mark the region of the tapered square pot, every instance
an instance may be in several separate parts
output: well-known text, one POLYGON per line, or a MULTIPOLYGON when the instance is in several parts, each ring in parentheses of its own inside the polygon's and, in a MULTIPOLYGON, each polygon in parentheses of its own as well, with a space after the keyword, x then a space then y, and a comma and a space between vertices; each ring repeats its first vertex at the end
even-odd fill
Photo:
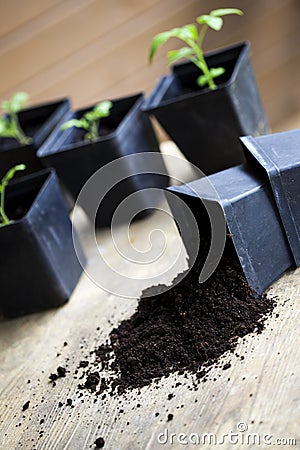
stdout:
POLYGON ((65 98, 57 101, 22 110, 18 115, 21 127, 25 135, 32 138, 32 143, 25 145, 19 143, 16 139, 8 138, 0 138, 0 179, 4 176, 10 168, 23 162, 26 166, 26 171, 21 174, 17 172, 16 177, 23 176, 41 170, 43 167, 36 154, 38 149, 53 130, 57 124, 70 108, 70 104, 69 100, 65 98))
POLYGON ((265 172, 269 180, 273 193, 284 227, 294 258, 296 265, 300 267, 300 129, 298 129, 255 138, 251 137, 245 137, 241 139, 246 150, 257 162, 265 172))
MULTIPOLYGON (((168 183, 167 173, 151 123, 147 115, 140 110, 144 99, 143 94, 138 94, 113 100, 110 116, 100 120, 99 137, 95 142, 84 142, 84 130, 73 128, 61 132, 61 123, 50 137, 40 149, 38 155, 44 164, 54 167, 63 184, 76 200, 85 184, 96 171, 121 158, 118 168, 121 179, 114 183, 106 194, 98 210, 95 223, 96 227, 109 226, 113 215, 120 203, 130 195, 139 192, 138 199, 140 209, 145 211, 153 205, 149 203, 150 197, 147 193, 147 189, 165 187, 168 183), (154 152, 153 165, 148 157, 143 160, 142 155, 148 154, 154 152), (131 158, 138 153, 141 157, 131 158)), ((94 185, 93 195, 102 195, 103 186, 100 180, 112 176, 116 166, 108 166, 107 170, 102 173, 99 178, 99 183, 94 185)), ((78 201, 94 223, 94 216, 85 197, 81 196, 78 201)), ((70 113, 65 119, 79 118, 92 107, 70 113)))
MULTIPOLYGON (((0 228, 1 264, 0 277, 1 293, 0 304, 2 312, 9 318, 40 311, 59 306, 68 300, 76 285, 83 269, 79 262, 74 246, 74 240, 78 240, 76 233, 72 236, 72 225, 54 172, 47 169, 14 181, 8 185, 6 197, 6 214, 15 221, 0 228)), ((80 253, 80 260, 85 261, 79 242, 75 247, 80 253)))
MULTIPOLYGON (((203 221, 202 212, 203 201, 213 205, 219 205, 223 210, 229 235, 228 239, 232 240, 236 253, 249 284, 255 292, 259 295, 286 270, 294 264, 288 241, 286 237, 279 213, 266 177, 257 175, 254 167, 244 164, 192 182, 186 185, 170 187, 169 190, 182 198, 191 210, 200 227, 203 221)), ((189 221, 182 216, 180 222, 184 224, 185 231, 182 235, 186 249, 193 248, 194 243, 190 242, 189 221)), ((168 200, 175 219, 182 214, 182 208, 168 196, 168 200)), ((218 232, 218 224, 211 223, 212 229, 218 232)))
POLYGON ((217 172, 244 162, 245 158, 242 146, 239 137, 245 135, 258 135, 267 133, 269 129, 268 125, 251 65, 249 53, 249 44, 244 42, 206 54, 206 59, 209 67, 224 67, 225 74, 215 79, 217 87, 214 91, 207 88, 199 88, 196 82, 197 78, 201 73, 199 69, 191 62, 174 65, 170 75, 162 77, 148 99, 144 102, 143 109, 154 116, 190 162, 196 165, 207 175, 217 172))

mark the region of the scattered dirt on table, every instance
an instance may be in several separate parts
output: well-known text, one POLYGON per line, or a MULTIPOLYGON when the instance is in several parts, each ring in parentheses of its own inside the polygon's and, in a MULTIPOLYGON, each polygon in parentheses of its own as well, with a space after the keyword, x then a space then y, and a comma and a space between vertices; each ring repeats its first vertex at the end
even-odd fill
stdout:
MULTIPOLYGON (((59 408, 68 408, 69 415, 76 406, 92 394, 94 403, 99 402, 108 405, 110 396, 122 395, 115 406, 115 422, 124 416, 123 402, 127 397, 127 392, 134 390, 134 403, 140 399, 136 397, 142 387, 152 384, 152 390, 160 386, 154 382, 175 373, 180 377, 166 394, 164 403, 160 411, 153 412, 153 418, 162 422, 169 422, 173 420, 175 411, 185 405, 175 405, 176 388, 187 385, 190 390, 197 390, 200 383, 217 378, 209 377, 210 368, 217 366, 221 369, 218 375, 229 381, 230 370, 233 363, 242 363, 248 357, 235 352, 238 340, 250 333, 261 333, 269 316, 275 307, 276 300, 265 296, 257 297, 247 282, 230 240, 228 238, 225 251, 216 272, 204 283, 200 285, 198 280, 205 256, 205 252, 200 254, 194 266, 187 276, 169 290, 153 297, 142 296, 133 315, 120 323, 113 329, 105 342, 91 350, 86 336, 82 336, 81 343, 78 348, 80 355, 77 364, 65 357, 63 365, 59 365, 49 377, 53 386, 63 382, 65 376, 72 376, 78 387, 73 399, 61 397, 56 400, 59 408)), ((90 447, 102 448, 106 445, 103 437, 98 437, 95 442, 90 442, 90 447)), ((131 405, 136 414, 144 405, 137 403, 131 405)), ((29 407, 29 401, 23 405, 23 412, 29 407)), ((39 423, 43 428, 44 418, 39 423)), ((38 438, 42 437, 42 429, 38 438)), ((66 341, 63 346, 68 346, 66 341)))
POLYGON ((66 375, 66 369, 63 367, 60 366, 56 368, 56 373, 51 373, 49 376, 49 378, 52 383, 52 384, 54 388, 56 384, 55 381, 59 378, 64 378, 66 375))
MULTIPOLYGON (((133 316, 123 321, 111 331, 108 341, 94 350, 90 355, 89 367, 83 374, 86 381, 79 387, 88 389, 98 395, 107 389, 120 393, 148 385, 153 381, 174 373, 182 374, 186 371, 196 374, 198 380, 206 381, 208 370, 216 363, 225 371, 231 367, 231 362, 218 362, 218 359, 228 351, 234 352, 238 339, 250 333, 262 333, 265 320, 274 307, 276 301, 264 295, 257 299, 247 282, 230 241, 226 246, 226 250, 216 271, 205 284, 199 284, 198 279, 204 257, 200 257, 188 275, 177 285, 168 291, 155 297, 141 298, 133 316), (102 376, 102 372, 109 370, 113 375, 109 377, 102 376), (91 372, 90 366, 97 368, 97 372, 91 372)), ((79 367, 84 369, 84 365, 80 362, 79 367)))

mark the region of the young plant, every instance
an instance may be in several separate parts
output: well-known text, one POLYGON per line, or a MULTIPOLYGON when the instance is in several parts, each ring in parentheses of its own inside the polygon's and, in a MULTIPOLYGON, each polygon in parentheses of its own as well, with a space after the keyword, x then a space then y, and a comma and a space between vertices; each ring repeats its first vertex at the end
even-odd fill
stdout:
POLYGON ((233 8, 226 8, 213 10, 208 14, 202 15, 196 18, 197 23, 202 26, 197 28, 196 24, 189 24, 179 28, 175 28, 165 32, 160 33, 154 37, 151 43, 149 57, 149 62, 152 63, 153 58, 158 49, 167 41, 171 38, 176 37, 188 45, 178 50, 170 50, 167 55, 169 65, 174 63, 182 58, 186 58, 192 62, 202 71, 202 75, 197 78, 197 82, 200 87, 208 86, 211 90, 216 89, 216 85, 214 79, 222 75, 225 71, 224 67, 210 68, 208 67, 204 57, 202 46, 208 27, 216 31, 220 31, 223 25, 223 16, 231 14, 244 15, 241 10, 233 8))
POLYGON ((110 110, 113 105, 111 101, 104 101, 97 104, 92 110, 87 112, 83 115, 81 119, 72 119, 66 122, 61 126, 61 130, 65 130, 72 127, 82 128, 86 130, 87 132, 84 137, 84 140, 94 142, 99 136, 99 131, 98 133, 99 127, 100 119, 106 117, 110 116, 110 110))
POLYGON ((25 145, 29 144, 33 141, 31 138, 26 136, 21 128, 19 121, 18 116, 19 111, 25 106, 28 100, 28 94, 21 92, 17 92, 8 100, 2 102, 2 108, 4 115, 0 119, 0 137, 13 138, 17 140, 20 144, 25 145))
POLYGON ((8 171, 1 181, 0 186, 0 227, 7 225, 13 222, 13 220, 10 220, 7 215, 5 211, 5 194, 6 188, 10 180, 14 177, 16 172, 18 171, 22 171, 26 169, 26 167, 24 164, 20 164, 15 166, 8 171))

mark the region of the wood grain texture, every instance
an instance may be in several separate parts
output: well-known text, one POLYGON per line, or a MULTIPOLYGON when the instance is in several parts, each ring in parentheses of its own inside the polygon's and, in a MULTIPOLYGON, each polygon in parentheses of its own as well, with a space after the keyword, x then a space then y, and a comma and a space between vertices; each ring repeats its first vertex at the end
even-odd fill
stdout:
MULTIPOLYGON (((38 2, 17 0, 3 0, 0 4, 0 97, 4 98, 19 90, 26 90, 30 95, 33 103, 67 95, 71 97, 76 108, 106 97, 112 98, 141 90, 150 92, 160 75, 168 71, 163 51, 159 52, 151 68, 147 63, 147 55, 151 38, 158 32, 193 21, 197 15, 216 7, 228 6, 226 0, 149 0, 142 1, 132 0, 43 0, 38 2)), ((298 0, 263 0, 258 3, 245 0, 238 0, 235 5, 245 11, 244 17, 226 16, 224 28, 221 32, 208 34, 204 48, 208 50, 241 40, 249 40, 252 45, 252 60, 265 108, 273 127, 300 110, 300 90, 298 81, 300 72, 300 6, 298 0)), ((174 41, 164 48, 176 47, 178 43, 174 41)))
MULTIPOLYGON (((140 395, 135 391, 121 397, 105 400, 88 395, 81 398, 75 393, 79 380, 73 376, 78 363, 95 347, 106 340, 111 329, 134 312, 138 300, 121 298, 102 290, 84 274, 69 302, 62 308, 13 320, 0 320, 0 450, 84 450, 90 448, 97 437, 104 436, 106 449, 122 450, 195 448, 195 445, 159 444, 157 437, 167 429, 170 434, 214 433, 219 441, 224 433, 236 432, 238 423, 245 423, 249 429, 240 435, 258 433, 261 440, 265 434, 272 435, 272 448, 280 448, 274 444, 276 438, 291 438, 299 440, 300 402, 299 329, 300 269, 285 274, 268 290, 268 295, 278 297, 278 304, 261 335, 252 334, 239 341, 236 353, 244 356, 244 361, 234 355, 224 354, 223 361, 231 360, 231 367, 225 371, 217 367, 211 370, 211 380, 200 384, 197 392, 193 390, 193 376, 173 375, 141 390, 140 395), (59 379, 54 389, 49 383, 48 376, 57 366, 66 364, 70 374, 65 378, 59 379), (22 405, 30 400, 28 411, 22 412, 22 405), (72 399, 74 408, 65 405, 68 398, 72 399), (174 414, 174 420, 167 422, 168 412, 174 414), (176 395, 170 400, 166 399, 170 391, 176 395), (174 388, 175 382, 182 382, 181 386, 174 388)), ((135 223, 130 231, 130 242, 141 251, 148 250, 148 237, 152 229, 163 228, 167 230, 168 244, 164 257, 159 262, 160 269, 167 270, 177 253, 179 243, 176 228, 166 224, 167 216, 156 213, 142 221, 135 223)), ((146 278, 140 283, 132 281, 131 294, 138 297, 141 288, 152 284, 146 276, 153 275, 152 269, 126 263, 117 253, 107 230, 96 234, 102 256, 118 271, 136 280, 146 278)), ((88 256, 90 270, 99 275, 98 248, 92 245, 87 219, 81 213, 77 226, 88 256)), ((114 290, 123 287, 114 274, 107 278, 114 290)), ((121 246, 128 242, 127 231, 120 227, 118 234, 121 246)), ((165 142, 162 152, 174 154, 174 148, 165 142)), ((181 172, 182 163, 175 167, 175 175, 189 177, 181 172)), ((170 282, 175 273, 167 272, 163 282, 170 282)), ((184 258, 178 262, 177 271, 186 265, 184 258)), ((227 441, 220 448, 230 449, 234 446, 227 441)), ((159 238, 155 233, 152 237, 154 248, 159 238)), ((215 447, 207 443, 200 448, 210 449, 215 447)), ((251 448, 268 448, 257 445, 251 448)), ((241 443, 237 448, 245 448, 241 443)))
POLYGON ((0 28, 0 36, 9 35, 11 32, 11 36, 18 28, 20 28, 26 23, 35 19, 42 14, 47 15, 50 9, 61 2, 61 0, 45 0, 37 2, 36 0, 29 0, 25 2, 21 2, 20 0, 2 0, 1 3, 0 28))

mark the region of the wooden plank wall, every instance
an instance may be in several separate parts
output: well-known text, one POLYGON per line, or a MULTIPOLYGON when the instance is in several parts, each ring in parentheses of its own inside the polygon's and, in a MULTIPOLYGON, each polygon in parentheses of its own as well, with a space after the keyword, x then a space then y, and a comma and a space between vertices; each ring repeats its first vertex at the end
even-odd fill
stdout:
MULTIPOLYGON (((266 110, 272 126, 278 128, 281 122, 300 110, 300 4, 299 0, 236 0, 231 2, 212 0, 12 0, 0 0, 0 99, 6 98, 15 91, 24 90, 30 94, 32 103, 68 95, 72 98, 75 108, 106 98, 112 98, 141 90, 149 93, 159 76, 167 70, 164 51, 160 51, 151 67, 146 63, 150 40, 157 32, 193 21, 196 16, 216 7, 233 6, 242 8, 246 14, 241 18, 227 16, 224 28, 220 33, 211 32, 206 41, 207 50, 239 40, 250 40, 252 45, 252 60, 266 110)), ((176 45, 175 40, 169 47, 176 45)))

